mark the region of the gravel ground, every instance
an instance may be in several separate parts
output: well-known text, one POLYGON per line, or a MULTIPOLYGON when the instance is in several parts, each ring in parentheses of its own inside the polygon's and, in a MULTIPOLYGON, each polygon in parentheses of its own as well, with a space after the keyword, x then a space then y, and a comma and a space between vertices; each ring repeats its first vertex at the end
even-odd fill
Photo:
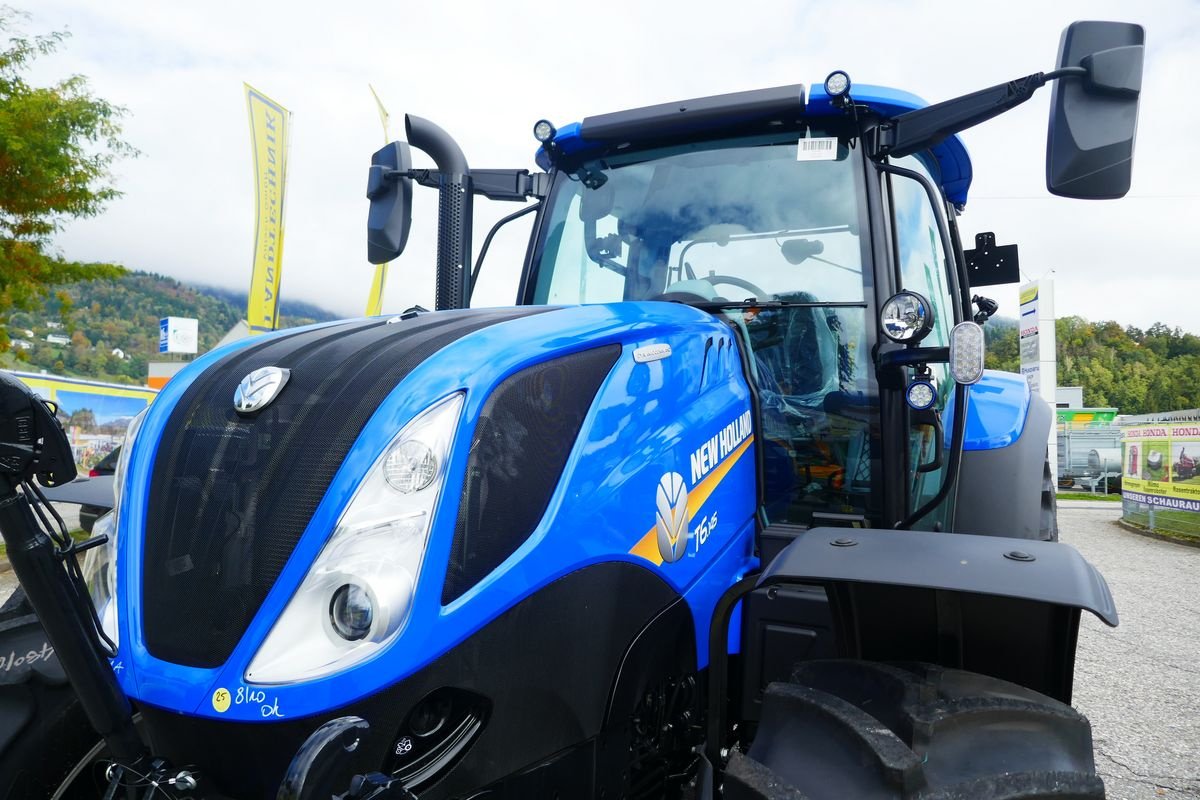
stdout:
MULTIPOLYGON (((1106 782, 1109 800, 1200 800, 1200 549, 1142 537, 1119 527, 1120 504, 1089 501, 1063 501, 1058 509, 1062 540, 1075 546, 1104 574, 1115 597, 1122 622, 1118 628, 1110 629, 1089 613, 1083 615, 1078 649, 1074 699, 1076 707, 1092 721, 1098 770, 1106 782)), ((0 572, 0 600, 16 586, 11 571, 0 572)))
POLYGON ((1103 573, 1113 593, 1120 616, 1120 627, 1111 630, 1088 612, 1083 615, 1077 655, 1074 705, 1092 721, 1098 768, 1112 800, 1160 798, 1200 800, 1200 549, 1139 536, 1119 526, 1120 504, 1064 501, 1059 508, 1060 537, 1074 546, 1103 573))

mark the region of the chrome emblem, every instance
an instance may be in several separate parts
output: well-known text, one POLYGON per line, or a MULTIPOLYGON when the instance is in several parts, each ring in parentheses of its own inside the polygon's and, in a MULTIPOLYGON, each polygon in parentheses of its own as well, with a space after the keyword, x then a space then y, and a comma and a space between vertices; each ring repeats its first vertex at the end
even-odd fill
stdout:
POLYGON ((673 562, 679 560, 686 550, 689 521, 687 506, 688 495, 684 478, 678 473, 673 472, 663 475, 657 490, 657 512, 656 523, 658 548, 664 562, 673 562))
POLYGON ((239 414, 249 414, 260 410, 274 400, 288 381, 290 374, 288 369, 270 366, 257 369, 241 380, 234 393, 234 407, 239 414))
POLYGON ((648 363, 664 359, 671 356, 672 350, 670 344, 663 343, 637 347, 633 352, 633 357, 636 363, 648 363))

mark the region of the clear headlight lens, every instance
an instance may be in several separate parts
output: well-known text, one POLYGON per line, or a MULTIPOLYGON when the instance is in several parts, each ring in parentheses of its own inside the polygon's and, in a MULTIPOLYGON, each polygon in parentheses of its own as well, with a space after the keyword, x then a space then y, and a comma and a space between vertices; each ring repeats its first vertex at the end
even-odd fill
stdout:
POLYGON ((85 553, 81 571, 104 632, 112 642, 119 643, 116 607, 116 554, 118 525, 121 500, 127 479, 129 462, 134 443, 139 433, 147 410, 142 410, 129 424, 115 470, 113 483, 114 501, 112 510, 98 519, 93 527, 92 536, 107 535, 108 540, 104 546, 92 548, 85 553))
POLYGON ((922 340, 931 330, 934 322, 932 309, 928 301, 919 294, 905 290, 894 295, 885 302, 881 310, 881 331, 894 342, 914 344, 922 340))
POLYGON ((426 545, 433 512, 445 478, 445 463, 462 408, 463 394, 457 394, 432 406, 401 430, 367 474, 312 567, 253 658, 244 676, 249 683, 279 684, 319 678, 348 668, 382 650, 396 638, 407 620, 426 545))

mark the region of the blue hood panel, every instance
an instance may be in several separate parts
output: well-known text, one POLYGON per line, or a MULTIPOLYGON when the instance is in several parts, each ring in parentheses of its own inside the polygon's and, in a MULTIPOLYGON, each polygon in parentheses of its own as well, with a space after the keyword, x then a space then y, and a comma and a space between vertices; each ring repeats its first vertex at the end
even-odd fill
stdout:
MULTIPOLYGON (((118 539, 120 651, 114 665, 125 691, 141 702, 214 719, 266 721, 315 715, 374 693, 423 668, 509 608, 564 575, 599 562, 625 561, 655 572, 689 602, 696 619, 697 642, 706 642, 711 609, 731 578, 754 565, 755 441, 750 419, 750 395, 730 329, 709 314, 675 303, 621 303, 556 309, 487 326, 461 337, 420 363, 385 396, 349 450, 282 570, 225 663, 213 668, 187 667, 157 659, 145 647, 140 569, 152 462, 172 410, 206 367, 252 342, 240 342, 197 361, 167 386, 150 411, 133 450, 118 539), (408 621, 399 637, 378 655, 339 674, 301 684, 253 687, 243 680, 245 669, 309 569, 365 474, 400 428, 437 400, 459 390, 466 393, 462 422, 451 446, 446 482, 437 506, 408 621), (548 359, 615 343, 621 352, 591 406, 540 524, 507 560, 445 607, 441 600, 474 424, 491 392, 510 375, 548 359), (687 508, 682 539, 662 536, 658 524, 660 488, 669 494, 672 509, 687 508), (234 699, 222 712, 215 709, 212 696, 222 689, 234 699)), ((701 644, 698 660, 706 664, 706 648, 701 644)))

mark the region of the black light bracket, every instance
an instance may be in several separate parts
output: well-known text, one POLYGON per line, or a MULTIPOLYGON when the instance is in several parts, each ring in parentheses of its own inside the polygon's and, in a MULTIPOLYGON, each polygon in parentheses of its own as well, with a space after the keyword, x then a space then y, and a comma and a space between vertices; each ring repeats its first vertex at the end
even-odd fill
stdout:
POLYGON ((975 248, 964 250, 968 282, 971 287, 979 287, 1011 284, 1020 282, 1018 244, 997 245, 994 232, 982 232, 975 235, 975 248))

